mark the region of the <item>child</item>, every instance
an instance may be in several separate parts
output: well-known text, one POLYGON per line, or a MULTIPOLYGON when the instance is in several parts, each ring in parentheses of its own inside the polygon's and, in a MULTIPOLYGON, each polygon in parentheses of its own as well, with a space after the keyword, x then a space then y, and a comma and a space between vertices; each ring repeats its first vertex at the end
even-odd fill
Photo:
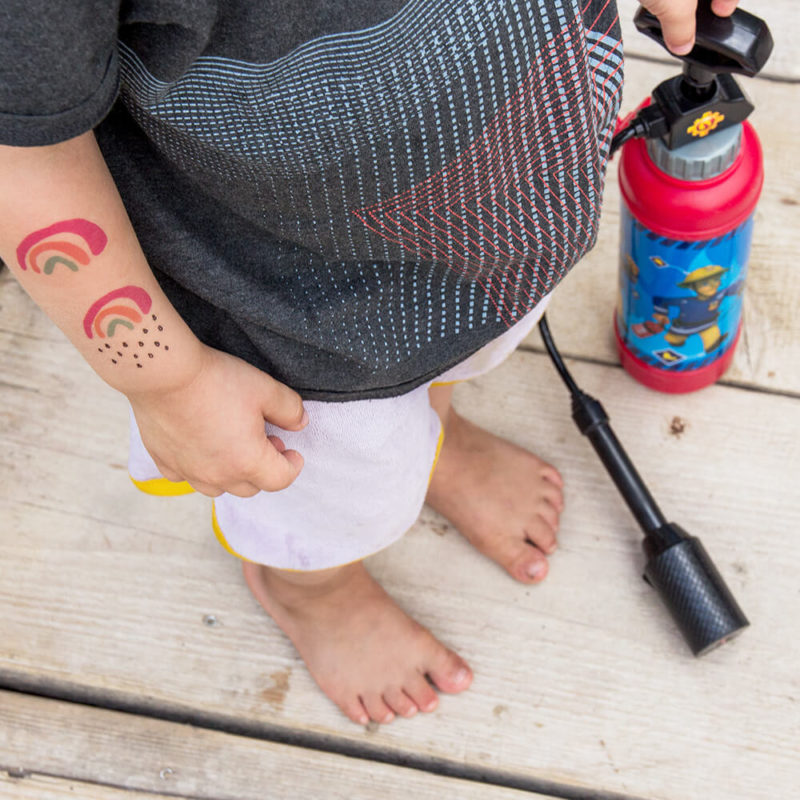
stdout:
POLYGON ((132 410, 130 472, 138 487, 162 495, 196 490, 215 498, 213 527, 223 546, 241 557, 249 589, 295 644, 321 688, 354 722, 386 721, 436 707, 436 691, 461 692, 472 680, 467 664, 401 611, 366 572, 360 560, 402 536, 427 500, 483 552, 524 583, 544 579, 563 507, 561 476, 550 464, 471 425, 450 409, 451 382, 484 371, 510 352, 538 320, 551 289, 595 240, 605 164, 622 81, 617 11, 605 0, 389 0, 274 2, 113 3, 86 0, 62 14, 41 0, 12 0, 0 12, 0 254, 30 294, 63 330, 102 378, 128 397, 132 410))

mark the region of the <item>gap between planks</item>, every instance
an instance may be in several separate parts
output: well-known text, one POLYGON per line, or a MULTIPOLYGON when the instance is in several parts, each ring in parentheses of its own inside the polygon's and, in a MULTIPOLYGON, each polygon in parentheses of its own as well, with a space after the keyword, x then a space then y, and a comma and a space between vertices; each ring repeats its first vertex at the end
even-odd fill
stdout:
MULTIPOLYGON (((66 681, 36 679, 0 669, 0 690, 34 698, 46 699, 132 715, 136 717, 192 726, 196 728, 261 741, 410 769, 434 775, 497 787, 541 794, 558 800, 647 800, 640 796, 592 789, 521 776, 507 771, 375 746, 324 734, 266 723, 259 723, 185 707, 111 690, 103 690, 66 681)), ((0 770, 13 777, 13 766, 0 762, 0 770)), ((189 795, 177 794, 183 800, 193 800, 189 795)), ((126 788, 119 786, 97 783, 110 788, 126 788)), ((63 775, 48 775, 48 777, 69 778, 63 775)))

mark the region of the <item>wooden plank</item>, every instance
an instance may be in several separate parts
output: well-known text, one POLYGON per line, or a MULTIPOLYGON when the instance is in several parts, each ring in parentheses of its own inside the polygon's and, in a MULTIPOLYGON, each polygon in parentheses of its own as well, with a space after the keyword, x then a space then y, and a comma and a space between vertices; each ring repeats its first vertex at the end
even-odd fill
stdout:
POLYGON ((65 798, 85 800, 169 800, 177 796, 100 786, 84 782, 39 775, 16 777, 0 772, 0 795, 7 800, 64 800, 65 798))
MULTIPOLYGON (((745 2, 740 3, 742 8, 764 19, 769 27, 775 44, 773 52, 761 74, 786 80, 800 80, 800 47, 795 33, 800 25, 800 12, 794 0, 772 0, 768 3, 745 2)), ((633 18, 639 6, 638 0, 617 0, 622 28, 624 45, 626 57, 636 56, 660 60, 670 60, 673 64, 677 62, 661 47, 637 31, 633 23, 633 18)))
MULTIPOLYGON (((757 107, 752 119, 762 141, 767 179, 756 213, 750 265, 744 302, 743 332, 733 363, 723 380, 779 391, 800 393, 800 273, 796 263, 800 245, 800 228, 797 223, 800 200, 800 149, 795 131, 800 123, 800 110, 794 101, 797 87, 758 79, 741 81, 757 107)), ((620 202, 616 162, 610 165, 597 246, 570 273, 555 293, 548 315, 556 342, 568 354, 618 364, 612 329, 612 316, 616 301, 619 237, 620 202)), ((675 72, 674 68, 640 61, 627 62, 624 110, 632 110, 659 82, 675 72)), ((533 347, 541 348, 537 330, 526 341, 533 347)))
POLYGON ((90 800, 120 800, 124 797, 151 800, 172 797, 208 798, 212 800, 295 800, 299 797, 320 797, 332 800, 354 800, 380 797, 392 800, 456 797, 468 800, 547 800, 548 796, 447 777, 416 770, 208 730, 175 723, 52 700, 0 691, 0 796, 24 800, 48 800, 70 796, 90 800))
POLYGON ((690 396, 659 396, 633 383, 617 368, 574 363, 576 377, 605 403, 621 438, 669 516, 702 538, 754 624, 738 641, 699 661, 694 660, 641 576, 639 535, 596 458, 569 421, 565 392, 542 354, 519 352, 494 374, 459 388, 457 404, 475 420, 534 449, 563 469, 568 489, 560 546, 547 581, 535 589, 518 585, 480 557, 429 511, 400 543, 370 560, 370 568, 403 606, 467 658, 477 674, 473 689, 459 697, 444 697, 438 712, 370 731, 351 725, 317 690, 288 642, 255 603, 242 583, 239 566, 219 549, 209 530, 206 503, 199 496, 165 500, 138 495, 118 468, 125 435, 124 403, 97 381, 66 342, 9 333, 0 343, 6 385, 0 386, 0 509, 0 602, 8 611, 0 619, 0 678, 8 685, 37 684, 60 690, 264 730, 293 730, 381 748, 395 757, 423 757, 589 790, 599 789, 668 800, 758 800, 791 795, 800 775, 797 724, 800 595, 796 592, 800 545, 789 533, 799 526, 800 400, 717 385, 690 396), (683 434, 671 434, 673 418, 682 419, 683 434))

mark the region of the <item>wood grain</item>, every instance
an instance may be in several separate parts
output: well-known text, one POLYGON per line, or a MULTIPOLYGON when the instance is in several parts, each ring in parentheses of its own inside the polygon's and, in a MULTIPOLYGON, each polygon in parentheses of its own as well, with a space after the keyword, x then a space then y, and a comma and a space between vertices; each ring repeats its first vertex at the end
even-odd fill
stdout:
POLYGON ((33 775, 22 777, 13 777, 6 773, 0 772, 0 795, 6 800, 66 800, 64 798, 86 800, 170 800, 181 795, 168 795, 102 786, 75 780, 39 775, 33 775))
POLYGON ((66 797, 94 800, 160 800, 170 797, 216 800, 292 800, 301 797, 318 797, 327 800, 371 800, 377 796, 391 800, 404 800, 411 796, 425 800, 456 796, 468 800, 547 800, 548 796, 440 776, 416 770, 201 729, 185 725, 47 699, 0 691, 0 796, 14 800, 59 800, 66 797))

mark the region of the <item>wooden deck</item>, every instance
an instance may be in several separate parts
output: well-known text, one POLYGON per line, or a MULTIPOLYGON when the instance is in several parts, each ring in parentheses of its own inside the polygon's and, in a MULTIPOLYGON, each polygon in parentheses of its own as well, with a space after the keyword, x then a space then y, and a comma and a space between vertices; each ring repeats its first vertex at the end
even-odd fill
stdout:
MULTIPOLYGON (((195 495, 167 500, 140 495, 126 478, 126 403, 99 380, 4 271, 0 281, 0 797, 12 800, 211 798, 237 800, 312 797, 337 798, 649 798, 653 800, 772 800, 796 797, 800 780, 800 622, 800 273, 795 262, 800 243, 800 154, 795 127, 800 76, 788 34, 799 18, 791 0, 776 0, 761 10, 776 34, 777 50, 765 77, 742 83, 758 107, 754 119, 766 151, 767 183, 757 214, 743 337, 732 369, 720 384, 690 396, 663 396, 637 385, 618 367, 610 329, 616 282, 618 203, 615 167, 611 169, 600 243, 567 280, 552 302, 551 327, 580 384, 603 401, 622 440, 668 516, 702 538, 753 624, 740 639, 699 660, 694 659, 643 579, 639 532, 589 446, 570 420, 566 394, 534 335, 495 373, 457 389, 457 408, 477 422, 534 449, 560 467, 568 483, 560 546, 547 581, 535 588, 518 585, 471 550, 444 521, 429 510, 402 541, 370 560, 369 567, 401 605, 467 658, 476 673, 472 689, 458 697, 444 696, 436 713, 365 729, 351 724, 316 688, 288 641, 256 604, 242 582, 239 564, 222 552, 209 529, 207 499, 195 495)), ((625 109, 630 108, 675 67, 652 61, 653 51, 629 34, 625 109)), ((635 3, 619 3, 628 18, 635 3)))

